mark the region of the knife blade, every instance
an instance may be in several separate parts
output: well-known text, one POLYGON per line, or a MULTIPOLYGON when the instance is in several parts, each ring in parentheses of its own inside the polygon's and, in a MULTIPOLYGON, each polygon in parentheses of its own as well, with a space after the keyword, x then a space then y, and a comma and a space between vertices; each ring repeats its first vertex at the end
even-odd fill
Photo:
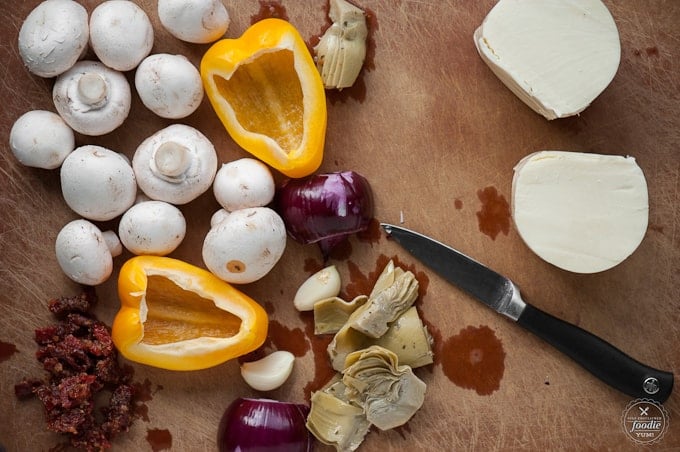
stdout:
POLYGON ((571 358, 595 376, 612 387, 632 397, 652 399, 662 404, 671 395, 674 379, 673 373, 652 368, 632 358, 608 342, 581 328, 551 315, 524 301, 517 286, 509 279, 451 247, 417 232, 390 224, 380 223, 389 237, 450 283, 457 286, 495 311, 504 315, 547 342, 571 358))

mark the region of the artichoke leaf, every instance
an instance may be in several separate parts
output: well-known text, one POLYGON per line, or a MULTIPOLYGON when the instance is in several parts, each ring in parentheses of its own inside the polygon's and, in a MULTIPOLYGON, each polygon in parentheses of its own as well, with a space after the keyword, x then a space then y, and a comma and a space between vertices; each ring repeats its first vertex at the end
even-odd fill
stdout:
POLYGON ((337 333, 348 320, 353 312, 368 301, 367 295, 360 295, 348 302, 339 297, 333 297, 322 300, 318 302, 314 305, 314 322, 315 334, 330 334, 337 333))
POLYGON ((374 344, 379 345, 396 353, 400 363, 415 368, 425 366, 433 363, 433 353, 432 349, 433 339, 424 325, 417 311, 416 307, 412 306, 395 321, 391 325, 387 332, 377 340, 374 344))
POLYGON ((363 409, 341 400, 333 395, 323 391, 317 391, 312 394, 311 401, 311 408, 306 425, 309 431, 322 443, 333 446, 339 451, 353 451, 357 449, 370 429, 371 423, 367 420, 363 409))
POLYGON ((393 322, 403 313, 412 306, 418 295, 419 284, 413 273, 396 267, 393 273, 394 277, 392 284, 370 296, 367 303, 355 310, 349 318, 348 325, 370 337, 379 338, 388 330, 389 324, 393 322))

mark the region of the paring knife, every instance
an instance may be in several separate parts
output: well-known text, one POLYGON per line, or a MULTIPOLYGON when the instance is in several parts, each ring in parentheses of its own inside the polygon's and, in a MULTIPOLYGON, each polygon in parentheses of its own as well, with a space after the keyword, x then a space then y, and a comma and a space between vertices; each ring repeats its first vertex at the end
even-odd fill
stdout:
POLYGON ((508 317, 570 357, 605 383, 634 398, 647 398, 662 403, 671 395, 674 379, 673 373, 652 368, 635 360, 604 340, 574 325, 559 319, 523 301, 518 288, 512 281, 467 256, 444 244, 419 233, 398 226, 381 223, 382 227, 388 235, 414 256, 449 282, 459 287, 491 308, 508 317))

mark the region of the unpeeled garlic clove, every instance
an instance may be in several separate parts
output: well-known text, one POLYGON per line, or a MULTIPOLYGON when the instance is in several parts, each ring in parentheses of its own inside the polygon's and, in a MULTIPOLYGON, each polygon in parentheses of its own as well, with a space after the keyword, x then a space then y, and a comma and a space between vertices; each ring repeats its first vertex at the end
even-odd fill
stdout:
POLYGON ((276 351, 259 360, 242 364, 240 369, 242 376, 246 383, 254 389, 261 391, 269 391, 277 388, 284 384, 290 375, 293 368, 295 358, 293 354, 287 351, 276 351))
POLYGON ((306 311, 313 310, 315 303, 325 299, 335 297, 340 293, 341 283, 341 278, 335 266, 331 265, 319 271, 310 277, 298 288, 293 301, 295 307, 300 311, 306 311))
POLYGON ((345 0, 330 0, 329 16, 333 23, 326 31, 314 49, 318 69, 326 88, 335 88, 340 89, 352 86, 356 80, 366 58, 366 40, 368 33, 365 12, 345 0))

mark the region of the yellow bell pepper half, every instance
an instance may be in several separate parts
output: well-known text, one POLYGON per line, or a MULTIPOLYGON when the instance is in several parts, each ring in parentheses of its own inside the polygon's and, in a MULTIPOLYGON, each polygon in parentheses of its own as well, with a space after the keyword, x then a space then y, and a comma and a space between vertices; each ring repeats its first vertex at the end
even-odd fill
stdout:
POLYGON ((118 282, 120 308, 112 325, 112 338, 115 345, 123 356, 131 361, 171 370, 196 370, 212 367, 252 351, 261 346, 267 335, 268 317, 264 309, 254 300, 206 270, 172 258, 152 256, 136 256, 125 262, 120 271, 118 282))
POLYGON ((236 39, 224 39, 217 42, 205 53, 199 66, 206 94, 219 118, 234 141, 247 151, 288 177, 297 178, 309 175, 316 171, 322 162, 327 120, 326 96, 322 80, 307 46, 294 26, 282 19, 270 18, 255 23, 236 39))

